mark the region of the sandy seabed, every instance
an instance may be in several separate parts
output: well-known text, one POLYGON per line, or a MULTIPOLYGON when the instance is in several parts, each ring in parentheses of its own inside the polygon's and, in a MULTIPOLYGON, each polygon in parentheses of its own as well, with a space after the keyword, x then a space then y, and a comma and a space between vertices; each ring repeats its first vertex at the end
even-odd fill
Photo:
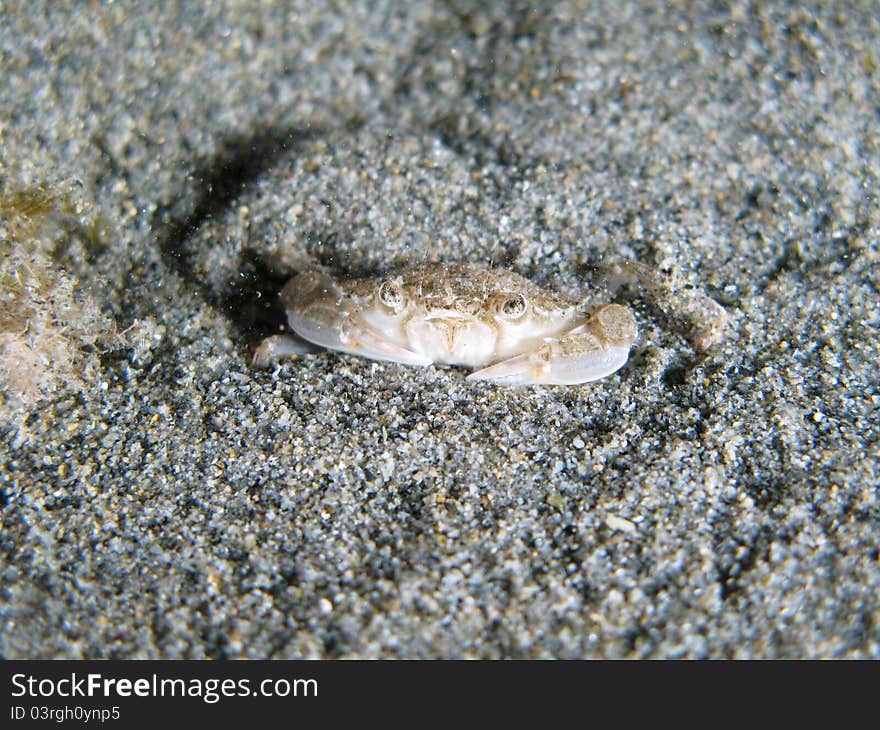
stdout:
MULTIPOLYGON (((180 3, 174 11, 137 6, 12 2, 0 27, 0 130, 5 253, 36 257, 69 298, 35 297, 47 329, 4 330, 4 336, 59 335, 73 353, 34 359, 48 379, 38 397, 24 404, 6 378, 0 447, 0 653, 5 658, 398 657, 880 657, 880 507, 878 503, 880 312, 880 151, 880 23, 875 4, 735 3, 726 11, 709 2, 384 3, 180 3), (627 366, 612 376, 584 386, 511 389, 465 382, 462 369, 406 367, 320 352, 263 372, 249 364, 255 344, 284 325, 275 294, 289 275, 315 265, 338 275, 359 275, 422 259, 501 265, 568 295, 626 303, 636 312, 640 335, 627 366), (690 307, 705 297, 721 303, 729 319, 722 338, 707 347, 694 346, 690 307), (605 272, 620 260, 636 260, 658 274, 665 287, 611 287, 605 272)), ((20 266, 0 286, 20 285, 20 266)))

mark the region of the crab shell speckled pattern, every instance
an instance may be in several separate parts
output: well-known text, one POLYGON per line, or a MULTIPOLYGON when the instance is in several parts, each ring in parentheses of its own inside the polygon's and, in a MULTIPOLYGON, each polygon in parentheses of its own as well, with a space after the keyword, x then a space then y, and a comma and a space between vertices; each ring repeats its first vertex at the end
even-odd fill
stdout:
MULTIPOLYGON (((626 361, 636 336, 635 319, 628 308, 615 304, 602 305, 588 315, 573 301, 537 286, 515 273, 500 269, 484 269, 466 262, 412 266, 381 277, 337 281, 323 273, 307 272, 296 276, 285 285, 281 297, 291 329, 303 339, 323 347, 375 359, 420 366, 435 364, 459 365, 477 369, 468 378, 513 385, 548 384, 575 384, 596 380, 617 371, 626 361)), ((295 351, 275 341, 269 358, 295 351)))

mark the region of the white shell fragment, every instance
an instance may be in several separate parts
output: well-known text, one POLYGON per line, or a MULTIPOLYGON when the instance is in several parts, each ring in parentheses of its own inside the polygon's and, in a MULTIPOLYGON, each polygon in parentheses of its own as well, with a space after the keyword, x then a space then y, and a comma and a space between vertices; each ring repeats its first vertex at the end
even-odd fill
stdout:
MULTIPOLYGON (((634 317, 628 308, 617 304, 605 304, 586 314, 577 302, 539 287, 515 273, 500 269, 487 270, 468 263, 445 263, 408 267, 383 277, 337 281, 323 273, 308 272, 297 275, 286 284, 280 296, 291 328, 302 339, 327 348, 370 358, 417 366, 436 364, 458 365, 476 369, 467 379, 490 381, 507 385, 561 384, 570 385, 593 381, 613 373, 625 364, 637 333, 634 317)), ((302 352, 301 346, 275 335, 258 348, 254 363, 260 367, 286 354, 302 352)))

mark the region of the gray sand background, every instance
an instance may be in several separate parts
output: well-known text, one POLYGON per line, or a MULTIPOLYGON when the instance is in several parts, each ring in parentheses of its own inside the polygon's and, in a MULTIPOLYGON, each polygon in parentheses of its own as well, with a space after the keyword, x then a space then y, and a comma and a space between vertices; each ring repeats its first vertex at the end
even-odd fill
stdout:
POLYGON ((0 130, 5 238, 20 250, 44 247, 80 307, 59 315, 76 370, 61 373, 58 357, 36 365, 61 375, 25 404, 7 381, 0 411, 1 508, 0 653, 5 658, 402 657, 880 657, 880 506, 878 502, 880 249, 880 14, 876 3, 563 2, 559 3, 203 3, 0 2, 0 130), (274 295, 289 274, 318 264, 339 275, 368 273, 419 260, 462 260, 507 266, 542 285, 575 295, 630 304, 641 332, 628 366, 605 380, 578 387, 509 389, 467 383, 460 369, 416 369, 323 352, 262 372, 249 364, 254 345, 283 324, 274 295), (696 348, 692 314, 710 296, 730 317, 722 340, 696 348), (657 271, 663 285, 614 288, 603 271, 625 258, 657 271), (59 191, 62 211, 44 215, 12 205, 17 191, 59 191), (92 321, 76 330, 88 302, 123 333, 94 343, 92 321))

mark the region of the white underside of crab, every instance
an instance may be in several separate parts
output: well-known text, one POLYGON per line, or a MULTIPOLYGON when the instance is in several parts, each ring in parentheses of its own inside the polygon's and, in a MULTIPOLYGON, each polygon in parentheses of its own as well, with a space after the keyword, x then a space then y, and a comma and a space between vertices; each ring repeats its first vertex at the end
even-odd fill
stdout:
MULTIPOLYGON (((281 292, 291 330, 304 340, 326 348, 375 359, 417 366, 440 364, 476 368, 468 380, 485 380, 509 385, 576 384, 599 379, 616 371, 626 362, 637 331, 630 309, 616 304, 602 305, 587 316, 574 302, 540 289, 515 274, 499 270, 487 271, 464 263, 408 271, 394 277, 360 282, 338 282, 323 274, 311 272, 294 277, 281 292)), ((302 352, 301 345, 278 336, 266 340, 255 355, 255 362, 265 365, 273 359, 302 352)))

